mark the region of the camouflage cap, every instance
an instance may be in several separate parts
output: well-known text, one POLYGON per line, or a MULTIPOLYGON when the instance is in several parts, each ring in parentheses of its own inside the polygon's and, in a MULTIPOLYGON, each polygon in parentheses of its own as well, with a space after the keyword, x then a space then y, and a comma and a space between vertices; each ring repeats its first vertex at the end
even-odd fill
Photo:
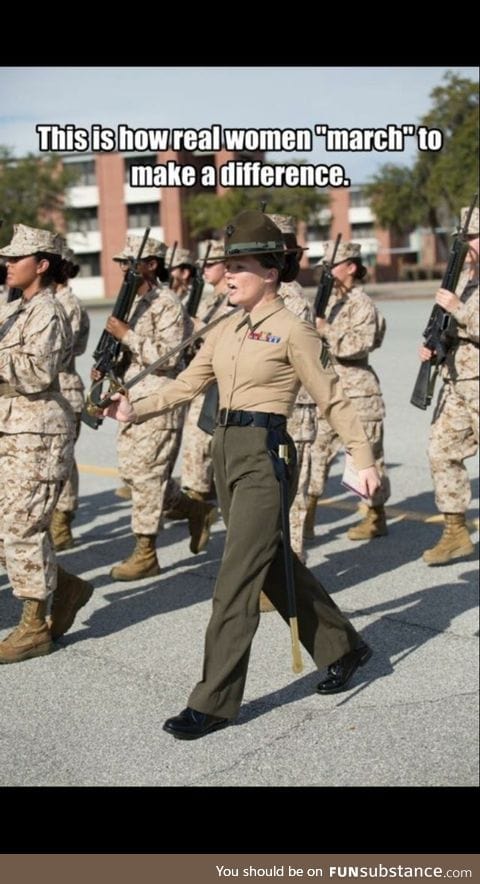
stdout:
POLYGON ((62 257, 64 261, 69 261, 72 265, 75 260, 75 252, 69 248, 66 238, 62 235, 62 257))
MULTIPOLYGON (((183 264, 195 266, 195 262, 191 253, 187 250, 183 248, 177 247, 174 254, 173 259, 173 263, 170 269, 173 269, 183 264)), ((172 252, 172 246, 167 249, 166 263, 168 267, 170 264, 170 259, 172 252)))
POLYGON ((64 260, 71 263, 75 263, 75 254, 73 250, 67 246, 66 242, 65 241, 64 246, 62 253, 62 257, 63 259, 64 260))
POLYGON ((7 257, 23 257, 30 256, 38 252, 44 252, 55 255, 62 255, 64 241, 62 236, 47 230, 35 228, 22 224, 16 224, 13 228, 14 232, 10 244, 0 249, 0 255, 7 257))
POLYGON ((224 249, 223 242, 215 240, 208 240, 205 244, 205 248, 204 255, 206 254, 206 250, 210 247, 208 257, 207 264, 219 263, 220 258, 220 262, 224 253, 224 249))
POLYGON ((296 222, 293 216, 289 216, 277 214, 267 214, 267 217, 280 229, 282 233, 287 234, 291 234, 296 235, 296 231, 297 227, 296 222))
MULTIPOLYGON (((479 207, 474 207, 468 226, 467 235, 479 235, 479 207)), ((461 216, 460 223, 462 229, 464 225, 470 208, 470 207, 463 207, 461 210, 461 216)))
MULTIPOLYGON (((361 260, 361 245, 353 242, 340 242, 335 255, 335 265, 344 261, 351 260, 361 260)), ((330 262, 332 258, 335 245, 335 241, 329 241, 325 243, 325 250, 323 256, 316 266, 321 265, 325 262, 330 262)))
MULTIPOLYGON (((126 238, 125 245, 120 253, 113 257, 113 261, 126 261, 137 257, 143 238, 142 236, 129 234, 126 238)), ((153 238, 148 238, 145 244, 142 254, 142 259, 146 259, 151 257, 164 258, 167 251, 166 245, 162 242, 153 238)))

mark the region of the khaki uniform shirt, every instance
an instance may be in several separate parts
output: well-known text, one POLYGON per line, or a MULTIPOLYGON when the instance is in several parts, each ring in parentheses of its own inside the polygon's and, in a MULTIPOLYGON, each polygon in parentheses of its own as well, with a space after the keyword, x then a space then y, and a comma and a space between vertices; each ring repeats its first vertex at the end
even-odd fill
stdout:
POLYGON ((72 432, 74 419, 72 410, 59 391, 58 374, 70 362, 72 350, 72 332, 63 308, 50 288, 45 288, 28 301, 20 300, 0 305, 0 433, 16 433, 23 432, 52 435, 72 432))
POLYGON ((316 330, 292 314, 284 305, 281 298, 277 297, 271 302, 257 306, 251 313, 239 312, 225 319, 208 335, 202 348, 186 370, 158 393, 134 404, 137 419, 145 419, 173 406, 189 401, 199 393, 216 377, 219 385, 220 407, 232 410, 260 411, 290 416, 301 382, 305 386, 352 454, 358 470, 374 464, 374 459, 359 419, 352 405, 346 398, 333 366, 329 364, 324 368, 321 363, 322 343, 316 330))

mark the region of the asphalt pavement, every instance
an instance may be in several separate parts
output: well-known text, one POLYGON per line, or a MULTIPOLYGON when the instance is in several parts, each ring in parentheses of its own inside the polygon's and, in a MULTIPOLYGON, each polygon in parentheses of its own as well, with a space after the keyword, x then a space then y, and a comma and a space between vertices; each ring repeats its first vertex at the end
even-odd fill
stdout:
MULTIPOLYGON (((9 786, 470 786, 478 784, 478 680, 477 554, 443 567, 429 568, 421 560, 422 551, 436 542, 442 530, 435 509, 426 452, 432 409, 425 413, 410 406, 409 399, 418 368, 416 352, 431 305, 421 297, 403 298, 385 292, 375 298, 388 323, 385 343, 371 361, 380 376, 387 408, 385 448, 392 487, 388 536, 365 544, 348 541, 346 530, 358 518, 356 500, 341 487, 342 458, 333 466, 325 498, 317 510, 315 542, 308 546, 308 563, 375 652, 369 664, 357 672, 347 693, 322 698, 314 691, 320 675, 304 652, 304 673, 292 674, 289 632, 276 612, 263 615, 253 646, 244 702, 235 724, 196 742, 176 741, 162 731, 162 722, 185 707, 189 691, 200 677, 204 635, 226 530, 219 518, 205 553, 191 555, 186 523, 168 521, 157 542, 161 576, 129 584, 112 582, 108 570, 131 550, 130 504, 116 497, 115 423, 107 420, 97 432, 83 426, 77 450, 81 482, 81 502, 74 525, 75 547, 59 555, 62 566, 94 582, 94 595, 51 655, 0 668, 1 702, 0 785, 9 786)), ((0 634, 3 638, 17 621, 21 605, 12 596, 6 575, 0 576, 0 634)), ((88 354, 78 362, 85 380, 88 376, 92 353, 107 315, 106 309, 94 309, 88 354)), ((473 538, 478 543, 478 466, 474 458, 468 464, 474 494, 468 516, 473 538)))

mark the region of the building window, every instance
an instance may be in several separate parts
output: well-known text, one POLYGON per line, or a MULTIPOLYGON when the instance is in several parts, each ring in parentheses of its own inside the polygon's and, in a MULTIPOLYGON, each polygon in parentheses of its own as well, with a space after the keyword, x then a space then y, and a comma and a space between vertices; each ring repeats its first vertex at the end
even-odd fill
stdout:
POLYGON ((70 219, 69 220, 69 228, 70 232, 81 232, 96 231, 99 229, 98 220, 98 214, 97 207, 89 207, 87 208, 80 208, 72 210, 70 219))
POLYGON ((130 168, 133 166, 157 166, 157 157, 156 153, 151 155, 142 155, 127 157, 124 158, 124 179, 126 184, 130 184, 130 168))
POLYGON ((74 162, 66 164, 67 168, 74 171, 77 176, 74 186, 87 186, 96 185, 96 179, 95 160, 79 162, 74 162))
POLYGON ((156 227, 160 225, 160 203, 147 203, 131 204, 127 205, 128 217, 128 228, 156 227))
POLYGON ((352 240, 354 241, 359 238, 370 238, 374 236, 374 226, 373 222, 371 223, 367 223, 351 224, 351 232, 352 240))
POLYGON ((357 189, 351 189, 349 197, 349 203, 350 207, 366 207, 370 205, 370 199, 363 188, 359 188, 357 189))
POLYGON ((319 225, 308 225, 307 230, 306 237, 307 241, 324 241, 329 239, 329 225, 319 225))
POLYGON ((96 277, 100 276, 100 253, 88 253, 80 254, 76 253, 75 258, 76 263, 80 264, 80 269, 78 275, 80 277, 96 277))

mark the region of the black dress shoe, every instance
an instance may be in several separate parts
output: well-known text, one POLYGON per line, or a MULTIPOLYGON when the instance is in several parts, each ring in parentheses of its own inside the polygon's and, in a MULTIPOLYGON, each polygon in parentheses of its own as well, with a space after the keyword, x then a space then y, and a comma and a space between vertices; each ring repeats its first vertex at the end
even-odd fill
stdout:
POLYGON ((366 643, 359 644, 359 646, 328 666, 328 674, 326 679, 317 685, 317 692, 323 694, 327 694, 340 692, 346 689, 351 679, 358 667, 366 664, 372 655, 373 651, 366 643))
POLYGON ((178 739, 191 740, 200 738, 211 732, 222 728, 228 725, 230 720, 226 718, 221 718, 197 711, 187 706, 180 714, 165 721, 163 728, 166 732, 178 739))

